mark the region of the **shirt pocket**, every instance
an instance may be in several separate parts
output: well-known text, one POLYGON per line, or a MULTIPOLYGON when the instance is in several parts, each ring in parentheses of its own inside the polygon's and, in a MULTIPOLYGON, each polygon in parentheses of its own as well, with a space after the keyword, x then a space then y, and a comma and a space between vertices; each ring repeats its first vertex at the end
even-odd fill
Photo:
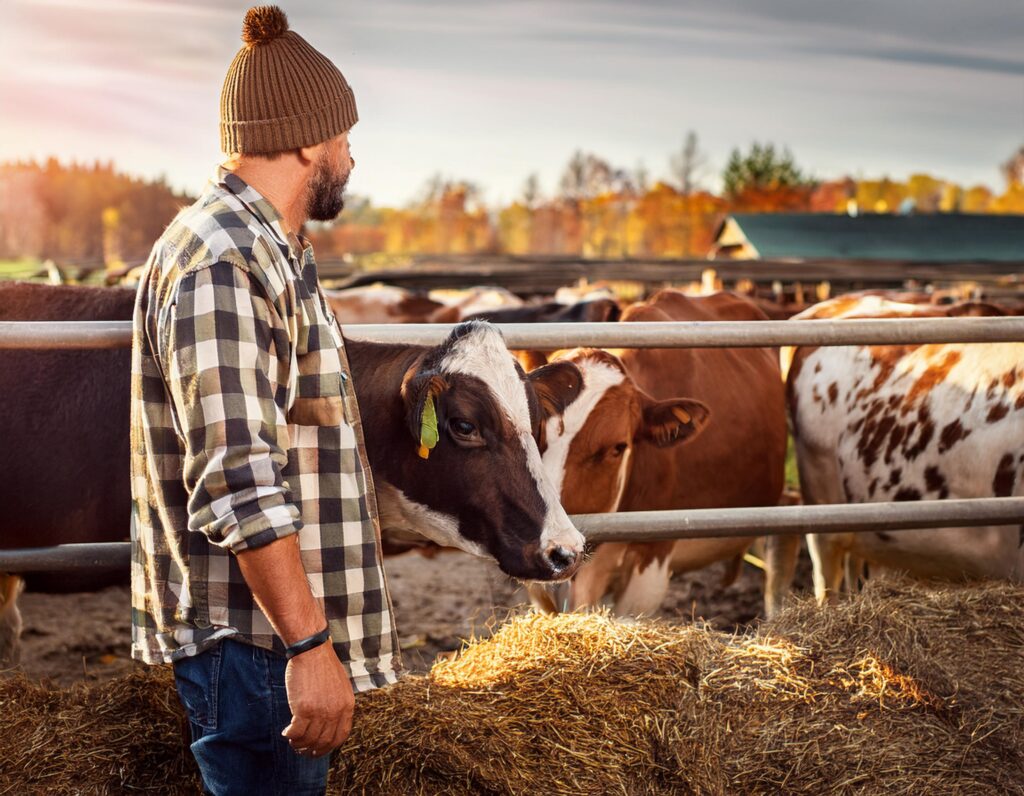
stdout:
POLYGON ((312 323, 300 340, 297 361, 298 373, 295 399, 286 416, 290 441, 287 464, 283 472, 303 523, 298 535, 302 560, 314 595, 317 599, 333 596, 337 589, 337 578, 352 564, 362 559, 366 523, 370 520, 367 504, 367 487, 358 452, 355 420, 349 408, 350 389, 338 349, 340 338, 325 320, 312 323))

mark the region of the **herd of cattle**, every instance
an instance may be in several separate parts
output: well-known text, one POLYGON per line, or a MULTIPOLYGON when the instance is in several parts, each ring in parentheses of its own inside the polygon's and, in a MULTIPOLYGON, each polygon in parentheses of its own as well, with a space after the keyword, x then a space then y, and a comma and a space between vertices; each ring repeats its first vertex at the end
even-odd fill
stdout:
MULTIPOLYGON (((726 292, 694 297, 669 288, 625 309, 609 294, 562 293, 549 302, 528 304, 497 288, 419 296, 396 288, 378 287, 324 293, 340 323, 461 322, 446 342, 436 347, 346 341, 377 490, 385 555, 450 546, 493 559, 506 574, 525 580, 533 603, 546 610, 571 610, 609 601, 620 615, 657 611, 673 575, 727 560, 734 575, 759 529, 744 538, 601 544, 584 556, 584 541, 567 516, 576 513, 777 505, 783 492, 788 427, 793 433, 804 503, 838 503, 1021 495, 1024 483, 1024 343, 811 347, 781 351, 772 348, 577 350, 511 353, 488 322, 614 322, 760 320, 768 316, 747 298, 726 292), (418 457, 418 413, 428 392, 435 402, 441 441, 426 460, 418 457)), ((0 350, 0 440, 0 549, 126 539, 129 521, 129 351, 125 350, 0 350)), ((867 568, 897 568, 923 577, 1024 579, 1024 528, 1006 527, 807 536, 817 597, 833 600, 844 583, 854 589, 867 568)), ((135 290, 0 282, 0 320, 131 320, 135 290)), ((856 293, 818 303, 793 319, 1002 314, 1000 307, 976 302, 942 306, 856 293)), ((770 615, 781 607, 793 578, 801 541, 793 536, 765 540, 765 609, 770 615)), ((19 577, 0 574, 0 661, 17 657, 19 577)), ((122 577, 94 574, 30 577, 34 588, 72 590, 99 587, 122 577)))

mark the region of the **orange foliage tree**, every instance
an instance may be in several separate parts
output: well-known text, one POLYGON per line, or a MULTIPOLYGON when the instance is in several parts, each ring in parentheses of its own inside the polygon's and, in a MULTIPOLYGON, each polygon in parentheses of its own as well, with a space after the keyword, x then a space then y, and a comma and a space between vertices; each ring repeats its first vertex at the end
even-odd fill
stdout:
MULTIPOLYGON (((306 230, 321 257, 382 252, 393 254, 506 254, 607 258, 703 258, 712 246, 714 232, 727 212, 752 212, 909 212, 1024 213, 1024 147, 1002 166, 1007 188, 998 196, 982 185, 965 188, 925 173, 911 174, 905 183, 890 178, 812 182, 797 167, 791 154, 770 144, 754 144, 746 154, 735 149, 722 175, 723 196, 700 189, 700 174, 706 162, 691 131, 669 163, 673 181, 649 181, 644 167, 629 172, 594 154, 577 151, 570 158, 551 197, 542 196, 538 176, 530 175, 517 199, 492 211, 484 206, 479 189, 470 181, 431 177, 417 200, 402 208, 376 208, 367 199, 348 198, 345 211, 335 222, 309 225, 306 230)), ((163 180, 145 181, 117 173, 112 164, 64 165, 52 158, 44 163, 24 162, 0 164, 0 257, 50 257, 64 262, 103 261, 130 264, 141 261, 178 208, 192 200, 171 190, 163 180)))

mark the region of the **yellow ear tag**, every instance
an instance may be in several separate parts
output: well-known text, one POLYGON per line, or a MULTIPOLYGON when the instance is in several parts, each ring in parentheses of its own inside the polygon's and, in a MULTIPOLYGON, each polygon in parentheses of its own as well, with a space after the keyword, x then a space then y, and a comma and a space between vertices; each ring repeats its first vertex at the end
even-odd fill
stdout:
POLYGON ((685 410, 680 407, 673 407, 671 411, 674 416, 682 423, 687 424, 691 423, 692 419, 690 415, 685 410))
POLYGON ((420 445, 417 453, 422 459, 427 459, 431 450, 436 446, 439 439, 436 411, 432 395, 428 395, 424 404, 421 420, 420 445))

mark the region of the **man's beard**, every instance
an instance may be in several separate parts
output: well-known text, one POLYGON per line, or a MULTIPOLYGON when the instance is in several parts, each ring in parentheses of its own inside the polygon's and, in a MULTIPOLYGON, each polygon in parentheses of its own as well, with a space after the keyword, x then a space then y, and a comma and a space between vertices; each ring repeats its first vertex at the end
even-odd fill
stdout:
POLYGON ((314 221, 330 221, 336 218, 344 207, 344 200, 343 193, 349 177, 348 172, 341 174, 334 173, 330 167, 329 160, 324 152, 318 160, 309 184, 307 193, 306 212, 307 218, 314 221))

